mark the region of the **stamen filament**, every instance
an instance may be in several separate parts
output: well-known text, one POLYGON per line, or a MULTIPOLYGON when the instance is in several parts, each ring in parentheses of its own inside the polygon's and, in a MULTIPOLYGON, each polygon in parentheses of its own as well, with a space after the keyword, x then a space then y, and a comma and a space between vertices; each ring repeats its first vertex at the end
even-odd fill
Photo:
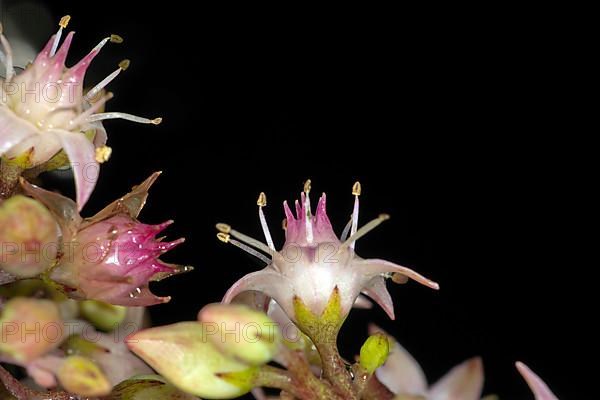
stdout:
MULTIPOLYGON (((109 92, 99 100, 91 105, 89 108, 80 114, 69 123, 73 127, 80 125, 84 121, 86 121, 108 101, 114 97, 113 93, 109 92)), ((99 113, 95 115, 100 115, 99 113)))
POLYGON ((95 86, 87 92, 85 96, 85 100, 90 101, 105 87, 117 77, 121 72, 126 70, 130 66, 130 61, 126 59, 120 62, 117 69, 110 74, 95 86))
POLYGON ((304 185, 304 194, 305 192, 304 206, 306 215, 305 216, 305 223, 306 239, 308 243, 312 243, 313 239, 313 234, 311 218, 311 211, 310 198, 309 196, 311 188, 311 180, 308 178, 304 185))
POLYGON ((340 239, 343 242, 347 239, 350 232, 351 227, 353 222, 352 215, 350 219, 348 222, 345 226, 342 232, 340 239))
POLYGON ((264 213, 262 208, 266 206, 267 202, 265 193, 261 192, 258 198, 257 203, 259 210, 259 217, 262 229, 269 248, 275 251, 275 247, 268 226, 264 213))
MULTIPOLYGON (((362 191, 360 182, 357 181, 353 186, 352 193, 355 197, 354 207, 352 215, 352 224, 350 234, 351 237, 356 233, 358 225, 359 209, 359 197, 362 191)), ((355 241, 350 244, 350 247, 353 251, 355 247, 355 241)))
POLYGON ((340 247, 340 250, 346 247, 348 247, 354 242, 365 235, 383 222, 389 219, 391 217, 387 214, 380 214, 377 218, 371 221, 359 229, 358 229, 356 233, 352 235, 345 241, 344 241, 340 247))
POLYGON ((53 45, 50 52, 50 57, 54 56, 58 48, 62 34, 64 28, 65 29, 66 28, 70 20, 70 15, 66 15, 61 18, 59 24, 59 28, 56 34, 55 35, 53 45))
POLYGON ((142 117, 137 116, 130 114, 118 112, 106 112, 92 115, 87 118, 87 122, 93 122, 111 119, 123 119, 138 123, 159 125, 162 121, 162 118, 158 117, 159 118, 150 119, 142 117))
POLYGON ((266 263, 267 265, 271 263, 271 260, 261 253, 260 253, 248 246, 234 239, 231 239, 229 234, 224 233, 222 232, 217 233, 217 238, 221 241, 225 243, 229 243, 237 247, 255 257, 266 263))
POLYGON ((215 226, 221 233, 228 234, 232 236, 240 241, 245 243, 272 256, 274 255, 275 251, 271 249, 265 244, 231 228, 228 224, 219 223, 215 226))

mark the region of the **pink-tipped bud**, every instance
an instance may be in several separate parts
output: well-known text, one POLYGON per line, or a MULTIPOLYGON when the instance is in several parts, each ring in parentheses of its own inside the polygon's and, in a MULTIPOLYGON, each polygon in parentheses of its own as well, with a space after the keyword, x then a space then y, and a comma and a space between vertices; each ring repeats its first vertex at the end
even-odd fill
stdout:
POLYGON ((58 226, 47 209, 38 202, 30 198, 19 195, 8 199, 0 207, 0 268, 19 278, 30 278, 38 275, 46 270, 55 262, 58 249, 58 226))

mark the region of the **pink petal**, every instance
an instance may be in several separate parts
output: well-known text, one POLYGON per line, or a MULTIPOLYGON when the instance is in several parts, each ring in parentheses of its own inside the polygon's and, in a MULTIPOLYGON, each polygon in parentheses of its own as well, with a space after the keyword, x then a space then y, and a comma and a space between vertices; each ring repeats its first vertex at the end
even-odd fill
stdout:
POLYGON ((361 269, 361 273, 365 275, 372 274, 373 276, 384 273, 398 273, 416 281, 435 290, 439 290, 439 284, 431 280, 430 280, 410 269, 381 259, 365 259, 353 263, 352 267, 361 269))
MULTIPOLYGON (((376 376, 386 387, 396 394, 425 395, 427 391, 427 381, 424 372, 418 363, 407 350, 406 350, 398 343, 394 341, 394 344, 386 362, 383 366, 376 370, 376 376)), ((376 332, 384 332, 375 325, 370 325, 369 330, 370 335, 376 332)))
POLYGON ((356 298, 356 299, 353 305, 353 308, 360 309, 371 309, 373 308, 373 304, 366 296, 360 295, 356 298))
POLYGON ((478 400, 480 399, 484 381, 483 370, 483 365, 480 357, 475 357, 460 364, 452 369, 430 388, 428 400, 478 400))
POLYGON ((379 305, 380 305, 389 317, 390 319, 394 320, 395 318, 393 301, 388 291, 386 285, 385 280, 382 276, 378 276, 373 278, 365 288, 361 291, 368 296, 373 300, 379 305))
POLYGON ((6 107, 0 107, 0 156, 8 151, 15 146, 36 134, 36 129, 32 125, 25 121, 19 121, 17 116, 16 116, 6 107))
POLYGON ((541 378, 531 370, 528 366, 521 362, 517 362, 516 366, 518 370, 525 380, 534 394, 536 400, 558 400, 558 398, 553 394, 549 388, 541 378))
POLYGON ((89 198, 97 182, 99 169, 99 165, 95 158, 95 149, 93 144, 82 134, 65 131, 54 131, 60 140, 63 148, 69 159, 72 167, 75 180, 76 190, 77 193, 76 198, 79 212, 81 210, 89 198))

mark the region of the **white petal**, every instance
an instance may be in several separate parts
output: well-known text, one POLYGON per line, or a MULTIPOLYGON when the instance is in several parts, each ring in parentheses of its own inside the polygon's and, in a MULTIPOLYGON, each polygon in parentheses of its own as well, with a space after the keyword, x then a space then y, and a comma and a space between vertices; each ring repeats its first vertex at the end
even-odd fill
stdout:
POLYGON ((362 292, 368 296, 373 300, 379 305, 380 305, 389 317, 390 319, 394 320, 395 318, 393 301, 387 289, 386 285, 385 280, 381 275, 372 279, 367 286, 363 288, 362 292))
POLYGON ((558 398, 553 394, 549 388, 542 379, 523 363, 517 361, 516 366, 518 370, 525 380, 534 394, 536 400, 558 400, 558 398))
POLYGON ((52 132, 58 136, 63 148, 68 157, 71 164, 75 180, 76 190, 76 199, 79 211, 81 210, 89 198, 97 182, 99 170, 99 165, 95 158, 95 147, 83 134, 57 130, 52 132))
POLYGON ((483 371, 483 365, 480 357, 475 357, 464 362, 456 366, 431 387, 428 398, 430 400, 480 400, 484 380, 483 371))
POLYGON ((8 151, 15 146, 27 139, 37 134, 34 126, 25 121, 21 121, 6 106, 0 106, 0 156, 8 151))
MULTIPOLYGON (((427 381, 424 372, 418 363, 411 354, 398 343, 394 341, 393 346, 387 360, 383 366, 376 370, 376 376, 386 387, 396 394, 419 395, 425 395, 427 391, 427 381)), ((369 328, 369 334, 384 331, 372 324, 369 328)))

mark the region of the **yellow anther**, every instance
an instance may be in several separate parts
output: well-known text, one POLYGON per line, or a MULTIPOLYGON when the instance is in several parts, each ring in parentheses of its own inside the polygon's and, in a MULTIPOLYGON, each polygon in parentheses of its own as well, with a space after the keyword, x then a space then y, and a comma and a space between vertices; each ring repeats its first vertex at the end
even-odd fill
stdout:
POLYGON ((220 232, 216 234, 218 239, 219 240, 225 243, 228 243, 230 238, 230 235, 226 233, 220 232))
POLYGON ((392 217, 388 214, 384 213, 381 214, 377 217, 383 221, 390 219, 392 217))
POLYGON ((353 186, 352 189, 352 195, 356 196, 360 196, 362 190, 361 185, 359 181, 356 181, 353 186))
POLYGON ((307 179, 304 184, 304 191, 307 195, 310 192, 311 188, 311 180, 309 179, 307 179))
POLYGON ((123 59, 118 65, 121 70, 125 71, 130 65, 130 60, 128 59, 123 59))
POLYGON ((119 44, 122 43, 123 43, 124 39, 119 35, 115 34, 111 34, 110 37, 110 42, 119 44))
POLYGON ((287 224, 288 226, 287 219, 283 219, 282 222, 282 228, 283 230, 287 230, 287 224))
POLYGON ((217 223, 216 225, 216 229, 220 232, 227 234, 231 231, 231 226, 227 224, 223 223, 217 223))
POLYGON ((162 117, 159 117, 154 119, 150 122, 155 125, 159 125, 162 121, 162 117))
POLYGON ((263 192, 261 192, 257 200, 257 205, 260 207, 264 207, 267 205, 267 201, 266 194, 263 192))
POLYGON ((112 148, 108 146, 103 146, 95 149, 95 160, 99 163, 103 163, 109 160, 110 157, 112 153, 112 148))
POLYGON ((64 29, 68 26, 69 20, 70 22, 71 17, 70 15, 66 15, 62 17, 59 22, 59 26, 64 29))

